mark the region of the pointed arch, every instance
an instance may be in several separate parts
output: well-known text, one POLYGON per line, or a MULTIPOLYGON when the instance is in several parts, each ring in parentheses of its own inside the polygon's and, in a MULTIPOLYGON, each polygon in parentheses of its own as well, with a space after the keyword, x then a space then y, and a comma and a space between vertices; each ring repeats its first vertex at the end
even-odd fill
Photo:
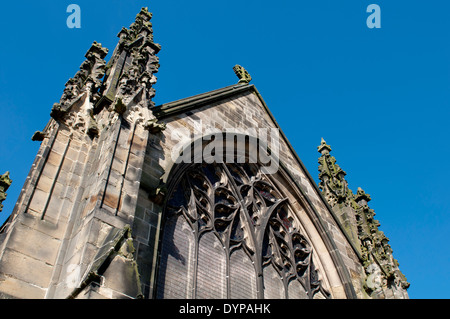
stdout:
MULTIPOLYGON (((292 186, 292 182, 286 182, 287 173, 280 167, 281 172, 274 176, 264 175, 261 164, 250 160, 250 146, 247 151, 235 153, 234 162, 216 161, 207 163, 198 160, 174 165, 167 181, 168 199, 164 207, 156 291, 156 298, 310 298, 319 297, 332 298, 330 287, 337 284, 331 282, 322 264, 323 253, 316 253, 310 237, 299 217, 298 206, 294 209, 291 198, 297 196, 297 190, 290 190, 290 196, 285 195, 287 189, 292 186), (180 218, 186 227, 175 227, 180 218), (282 190, 279 186, 281 179, 286 179, 280 183, 290 186, 282 190), (207 274, 203 272, 205 263, 210 265, 207 274), (187 240, 180 239, 188 233, 187 240), (239 156, 245 155, 246 160, 242 160, 239 156), (180 289, 186 292, 180 294, 180 289)), ((203 148, 208 144, 203 141, 203 148)), ((192 160, 197 154, 192 153, 192 160)))

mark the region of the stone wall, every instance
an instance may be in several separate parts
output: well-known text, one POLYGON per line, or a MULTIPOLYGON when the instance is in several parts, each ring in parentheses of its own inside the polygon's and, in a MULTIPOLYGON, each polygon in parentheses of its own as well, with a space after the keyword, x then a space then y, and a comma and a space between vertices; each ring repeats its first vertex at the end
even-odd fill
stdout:
MULTIPOLYGON (((194 107, 190 110, 185 112, 181 111, 169 116, 160 116, 159 120, 166 124, 166 130, 150 138, 143 169, 140 193, 138 201, 139 211, 144 211, 146 216, 160 216, 152 221, 143 219, 135 220, 135 228, 146 229, 146 234, 150 234, 151 230, 158 231, 156 220, 160 221, 163 207, 147 201, 151 194, 160 184, 162 180, 167 180, 170 171, 173 166, 171 151, 179 141, 171 139, 171 133, 178 128, 188 128, 193 133, 200 121, 203 128, 215 128, 221 130, 228 128, 260 128, 277 127, 254 88, 250 87, 246 91, 199 107, 194 107)), ((280 161, 300 188, 304 201, 308 207, 301 203, 293 201, 292 205, 305 214, 300 217, 307 225, 312 235, 312 242, 319 254, 323 268, 321 270, 327 274, 328 279, 336 285, 331 287, 333 297, 346 298, 345 290, 340 278, 346 271, 355 289, 358 297, 363 297, 362 289, 363 271, 357 252, 351 244, 327 206, 319 191, 295 155, 287 142, 283 140, 281 144, 280 155, 280 161), (336 255, 341 259, 345 269, 337 269, 330 257, 330 250, 335 250, 336 255), (314 224, 311 220, 311 216, 316 219, 320 219, 324 227, 323 231, 314 230, 314 224), (332 237, 334 246, 330 247, 323 240, 325 233, 332 237)), ((146 256, 147 260, 146 265, 150 265, 150 259, 153 267, 158 248, 159 242, 156 236, 153 241, 148 235, 144 238, 136 239, 139 243, 151 248, 146 256)), ((143 279, 144 286, 151 282, 149 287, 152 292, 154 285, 152 281, 153 277, 143 279)))

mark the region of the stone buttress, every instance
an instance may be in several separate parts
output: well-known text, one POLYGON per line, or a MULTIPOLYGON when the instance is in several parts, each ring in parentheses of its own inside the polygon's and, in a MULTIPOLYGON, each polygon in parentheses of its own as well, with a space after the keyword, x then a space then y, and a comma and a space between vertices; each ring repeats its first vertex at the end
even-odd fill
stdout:
POLYGON ((155 123, 150 109, 155 91, 152 87, 155 83, 159 65, 157 55, 161 46, 153 42, 152 14, 144 7, 129 28, 123 28, 118 35, 120 40, 107 65, 104 59, 109 51, 95 41, 88 51, 79 71, 67 83, 60 101, 54 105, 51 111, 51 119, 43 131, 36 132, 31 139, 42 143, 12 215, 2 229, 0 240, 0 295, 7 298, 81 298, 94 294, 108 298, 135 298, 142 295, 135 262, 132 258, 135 250, 129 236, 135 212, 141 173, 148 138, 155 123), (113 268, 122 269, 109 277, 105 273, 105 263, 113 268), (102 284, 100 291, 91 289, 100 285, 101 280, 102 284))

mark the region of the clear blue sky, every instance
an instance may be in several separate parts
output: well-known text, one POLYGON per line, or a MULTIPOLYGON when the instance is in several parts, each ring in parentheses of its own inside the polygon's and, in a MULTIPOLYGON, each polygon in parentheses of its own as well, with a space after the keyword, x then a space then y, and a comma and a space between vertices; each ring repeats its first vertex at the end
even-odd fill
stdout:
POLYGON ((160 104, 237 83, 232 67, 239 63, 249 71, 256 86, 312 176, 317 179, 317 147, 322 136, 331 146, 338 163, 347 173, 350 188, 355 191, 360 186, 373 197, 370 206, 374 209, 403 272, 411 284, 409 292, 411 298, 449 298, 450 268, 448 237, 450 233, 449 174, 450 62, 450 2, 445 0, 426 1, 338 0, 280 0, 174 1, 166 0, 144 1, 131 0, 71 1, 40 0, 36 1, 9 1, 2 3, 0 18, 2 41, 0 53, 0 104, 1 128, 0 151, 0 174, 10 170, 13 182, 0 217, 1 224, 11 212, 39 147, 39 143, 30 141, 33 132, 45 128, 53 102, 58 102, 67 80, 75 74, 92 42, 97 41, 110 49, 110 56, 118 40, 116 36, 122 26, 129 27, 142 6, 147 6, 152 13, 155 41, 162 45, 155 103, 160 104), (71 2, 81 6, 81 29, 68 29, 66 8, 71 2), (368 29, 366 8, 373 2, 381 7, 381 29, 368 29))

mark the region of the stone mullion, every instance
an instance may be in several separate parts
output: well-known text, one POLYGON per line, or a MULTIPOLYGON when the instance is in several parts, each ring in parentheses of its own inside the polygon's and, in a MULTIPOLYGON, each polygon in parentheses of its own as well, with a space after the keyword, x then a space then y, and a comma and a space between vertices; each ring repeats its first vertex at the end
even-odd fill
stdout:
MULTIPOLYGON (((230 259, 231 255, 230 246, 230 240, 232 228, 235 218, 239 218, 240 214, 239 213, 240 209, 238 209, 238 211, 234 213, 234 216, 230 223, 230 225, 226 230, 225 235, 223 240, 220 235, 219 235, 215 232, 217 237, 221 240, 224 247, 226 259, 225 258, 226 264, 226 269, 225 273, 226 277, 226 295, 227 299, 231 299, 231 287, 230 266, 230 259)), ((215 214, 215 208, 213 212, 212 211, 213 217, 215 214)), ((215 203, 215 199, 213 199, 212 203, 215 203)), ((215 189, 214 191, 214 197, 215 195, 215 189)))
MULTIPOLYGON (((288 239, 286 242, 287 245, 289 250, 290 256, 289 260, 292 266, 293 267, 294 267, 293 271, 296 272, 296 266, 294 256, 294 251, 292 243, 292 237, 288 229, 285 229, 287 234, 288 234, 288 239)), ((288 290, 291 279, 290 275, 286 270, 283 266, 282 275, 283 284, 285 289, 285 299, 289 299, 289 292, 288 290)), ((311 285, 307 284, 308 294, 309 295, 310 286, 311 285)), ((294 272, 295 280, 294 278, 295 281, 297 277, 294 272)), ((280 220, 278 218, 278 222, 282 224, 280 220)))
MULTIPOLYGON (((195 216, 190 210, 187 215, 194 216, 196 220, 193 222, 190 221, 189 217, 183 214, 184 217, 192 229, 193 234, 195 238, 194 249, 194 254, 193 258, 194 262, 193 264, 192 279, 192 289, 191 293, 192 295, 190 299, 196 299, 197 291, 197 283, 198 259, 199 243, 200 235, 199 237, 198 217, 196 204, 194 199, 194 207, 190 207, 190 205, 188 205, 187 209, 195 209, 195 216)), ((193 188, 192 184, 188 180, 189 184, 189 188, 191 191, 191 193, 189 201, 191 201, 192 197, 196 195, 193 194, 193 188)))
POLYGON ((255 228, 252 222, 249 214, 244 204, 244 199, 241 194, 237 191, 239 188, 235 182, 232 175, 226 166, 226 165, 222 164, 224 171, 225 171, 233 189, 236 190, 236 196, 244 213, 244 216, 247 222, 247 226, 251 228, 250 235, 253 242, 253 246, 255 247, 255 255, 256 261, 254 264, 257 277, 256 283, 257 285, 257 299, 264 299, 264 291, 262 267, 262 252, 257 242, 255 228))

